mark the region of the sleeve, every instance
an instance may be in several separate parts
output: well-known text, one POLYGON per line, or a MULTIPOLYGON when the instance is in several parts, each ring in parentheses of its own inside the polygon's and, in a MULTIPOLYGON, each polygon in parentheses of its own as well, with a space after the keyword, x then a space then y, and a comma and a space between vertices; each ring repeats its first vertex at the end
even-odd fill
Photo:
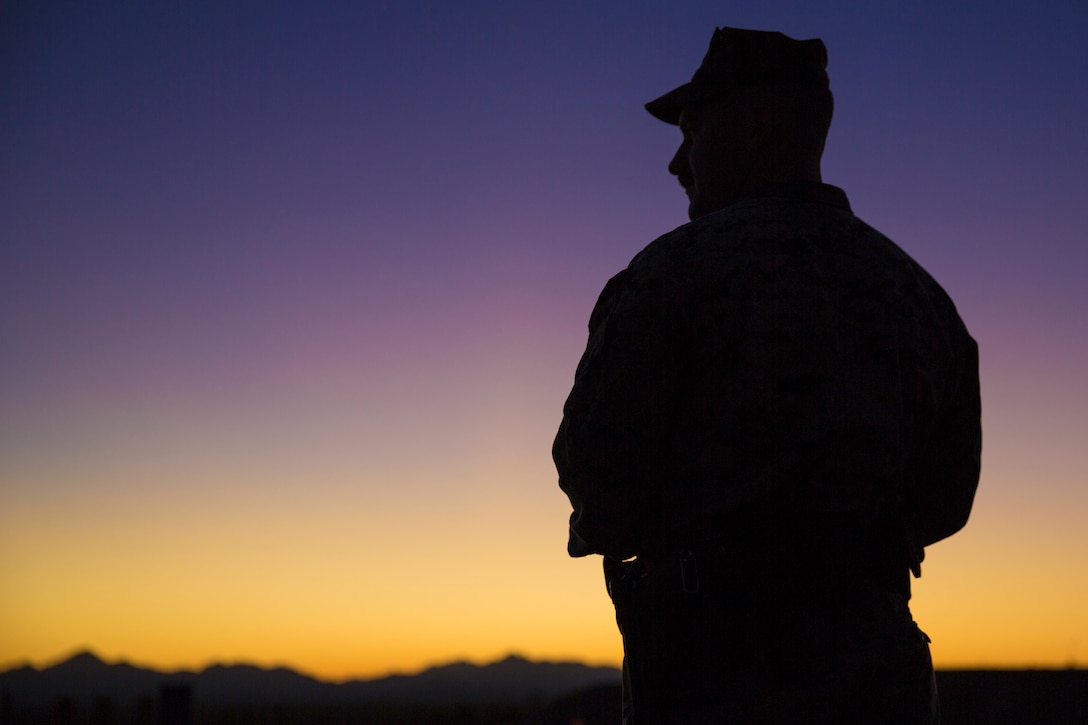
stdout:
POLYGON ((936 402, 932 426, 919 432, 919 445, 908 463, 905 493, 906 517, 917 545, 926 546, 954 534, 966 524, 971 511, 980 475, 982 438, 980 389, 978 365, 978 347, 953 309, 949 316, 948 373, 945 384, 936 402))
POLYGON ((661 277, 648 274, 634 275, 626 269, 608 282, 591 316, 588 345, 577 367, 574 385, 564 406, 564 416, 553 445, 553 456, 559 475, 559 484, 572 503, 568 549, 570 556, 584 556, 594 552, 626 559, 645 549, 657 528, 652 521, 669 475, 668 432, 676 389, 675 349, 672 318, 678 303, 661 277))

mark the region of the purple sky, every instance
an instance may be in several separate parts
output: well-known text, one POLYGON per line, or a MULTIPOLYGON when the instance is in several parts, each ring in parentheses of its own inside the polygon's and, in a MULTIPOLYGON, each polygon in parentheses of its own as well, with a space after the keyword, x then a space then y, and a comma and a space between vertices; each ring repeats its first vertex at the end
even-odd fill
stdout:
MULTIPOLYGON (((375 472, 408 464, 460 472, 417 480, 438 507, 462 500, 494 500, 484 460, 511 458, 513 500, 530 501, 548 537, 534 542, 564 566, 565 503, 548 468, 549 443, 584 339, 589 311, 604 282, 652 239, 686 221, 684 194, 665 170, 679 134, 642 111, 642 103, 690 78, 717 24, 777 30, 826 42, 836 113, 824 160, 824 179, 846 189, 857 214, 896 240, 946 287, 981 346, 986 437, 983 484, 973 525, 984 531, 961 559, 983 569, 994 540, 1040 541, 1030 555, 1088 568, 1088 535, 1060 523, 1086 505, 1088 371, 1088 56, 1083 52, 1088 8, 1076 2, 921 2, 891 6, 868 2, 402 2, 6 3, 0 17, 0 508, 21 518, 99 486, 105 501, 156 496, 191 479, 137 475, 134 462, 183 468, 195 459, 230 492, 231 471, 295 470, 310 496, 344 508, 345 471, 357 469, 360 489, 395 498, 375 472), (325 488, 309 475, 327 464, 339 471, 325 488)), ((6 646, 0 657, 40 656, 53 641, 25 639, 6 646)), ((0 588, 5 569, 26 542, 0 536, 0 588)))

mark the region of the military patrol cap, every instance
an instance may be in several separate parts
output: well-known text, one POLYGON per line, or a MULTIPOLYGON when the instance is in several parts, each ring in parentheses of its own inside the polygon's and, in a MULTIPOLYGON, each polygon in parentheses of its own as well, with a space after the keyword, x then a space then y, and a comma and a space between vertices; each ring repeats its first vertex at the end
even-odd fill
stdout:
POLYGON ((646 104, 646 108, 654 117, 671 124, 678 124, 681 109, 686 105, 703 103, 716 100, 736 89, 776 85, 802 85, 827 89, 829 85, 826 69, 827 55, 824 43, 820 39, 796 40, 779 32, 738 29, 726 27, 716 29, 702 63, 689 82, 646 104))

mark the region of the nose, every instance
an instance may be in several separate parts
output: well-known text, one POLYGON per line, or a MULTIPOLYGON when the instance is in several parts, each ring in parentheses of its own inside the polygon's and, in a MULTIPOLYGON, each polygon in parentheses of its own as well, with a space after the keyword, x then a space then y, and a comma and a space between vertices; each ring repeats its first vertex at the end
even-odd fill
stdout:
POLYGON ((679 147, 667 167, 669 172, 673 175, 679 177, 685 176, 689 168, 687 157, 687 151, 688 141, 685 140, 679 147))

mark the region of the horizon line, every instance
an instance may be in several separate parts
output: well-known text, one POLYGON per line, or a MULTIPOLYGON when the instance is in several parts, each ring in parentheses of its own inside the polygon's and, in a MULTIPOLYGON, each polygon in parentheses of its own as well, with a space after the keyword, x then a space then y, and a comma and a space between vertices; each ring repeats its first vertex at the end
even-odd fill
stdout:
POLYGON ((555 659, 532 657, 514 648, 494 658, 471 658, 466 656, 434 661, 414 669, 391 669, 382 674, 368 675, 348 675, 336 678, 314 674, 302 666, 282 661, 263 663, 255 660, 220 658, 210 658, 195 666, 177 666, 149 664, 124 655, 110 659, 102 656, 90 646, 75 646, 61 655, 37 660, 27 657, 8 660, 0 662, 0 674, 25 667, 30 667, 38 671, 43 671, 66 663, 82 656, 89 656, 108 666, 124 665, 165 674, 200 673, 215 667, 250 667, 266 671, 287 670, 320 682, 340 684, 356 681, 367 681, 401 676, 412 677, 434 669, 459 665, 486 667, 514 659, 536 664, 577 665, 595 669, 606 668, 621 670, 621 664, 608 662, 597 662, 575 659, 555 659))
MULTIPOLYGON (((462 665, 468 665, 483 668, 511 660, 521 660, 532 664, 575 665, 597 669, 621 669, 621 665, 607 662, 594 662, 576 659, 558 659, 536 658, 514 649, 492 659, 460 657, 436 661, 412 670, 390 670, 384 674, 331 677, 314 674, 303 667, 283 661, 264 664, 254 660, 210 658, 196 667, 145 664, 123 655, 109 660, 87 646, 78 646, 67 650, 66 654, 35 661, 27 657, 0 662, 0 674, 30 666, 40 672, 66 663, 82 656, 88 656, 108 666, 124 665, 165 674, 200 674, 215 667, 250 667, 265 671, 286 670, 316 681, 335 685, 353 682, 377 680, 393 677, 407 677, 416 676, 433 669, 462 665)), ((1059 671, 1088 669, 1086 665, 1073 660, 1064 664, 1044 663, 1025 663, 1014 665, 977 663, 968 665, 935 666, 935 671, 1059 671)))

